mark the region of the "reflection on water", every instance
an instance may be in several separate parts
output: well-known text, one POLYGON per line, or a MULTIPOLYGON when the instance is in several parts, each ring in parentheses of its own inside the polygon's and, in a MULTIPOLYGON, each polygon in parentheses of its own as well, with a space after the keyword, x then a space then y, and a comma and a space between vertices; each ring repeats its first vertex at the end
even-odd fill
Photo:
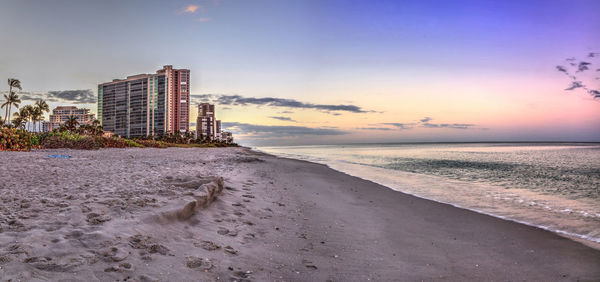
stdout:
POLYGON ((522 144, 499 143, 495 144, 386 144, 262 147, 258 150, 281 156, 297 158, 325 164, 337 170, 382 184, 396 190, 513 220, 527 223, 600 243, 600 144, 522 144))

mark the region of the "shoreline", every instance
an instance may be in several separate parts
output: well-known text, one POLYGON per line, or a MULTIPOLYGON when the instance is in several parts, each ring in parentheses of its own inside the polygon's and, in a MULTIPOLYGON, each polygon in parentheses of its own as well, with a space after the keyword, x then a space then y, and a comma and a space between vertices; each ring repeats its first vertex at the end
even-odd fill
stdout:
POLYGON ((245 148, 187 149, 183 148, 105 149, 96 151, 52 150, 0 154, 0 161, 13 164, 0 176, 2 208, 0 220, 0 275, 6 279, 23 280, 41 279, 56 280, 77 278, 85 281, 110 280, 159 281, 188 280, 285 281, 345 281, 450 280, 597 280, 600 276, 600 252, 551 232, 398 192, 387 187, 334 170, 324 165, 270 155, 245 148), (224 188, 211 204, 190 213, 190 201, 195 201, 208 178, 224 177, 224 188), (47 152, 72 154, 70 159, 45 159, 47 152))
MULTIPOLYGON (((364 178, 358 175, 354 175, 342 170, 339 170, 325 163, 321 163, 307 159, 295 158, 292 156, 280 156, 263 151, 257 148, 243 147, 253 151, 278 158, 293 160, 307 162, 313 164, 322 165, 328 168, 347 175, 351 177, 355 177, 382 186, 395 192, 402 193, 406 195, 443 204, 449 205, 456 208, 470 211, 500 219, 537 228, 541 230, 547 231, 580 243, 597 250, 600 250, 600 237, 596 238, 563 230, 550 227, 529 222, 524 220, 514 219, 507 216, 500 215, 473 208, 466 207, 461 205, 432 198, 408 192, 393 188, 386 184, 372 179, 364 178)), ((403 173, 421 176, 421 174, 409 172, 403 172, 403 173)), ((477 142, 460 142, 458 143, 473 144, 477 144, 477 142)), ((447 144, 445 143, 434 143, 437 144, 447 144)), ((598 142, 586 142, 588 143, 596 143, 598 142)), ((516 142, 508 142, 512 144, 516 142)), ((587 143, 585 142, 578 142, 581 143, 587 143)), ((561 143, 567 143, 563 142, 558 142, 561 143)))

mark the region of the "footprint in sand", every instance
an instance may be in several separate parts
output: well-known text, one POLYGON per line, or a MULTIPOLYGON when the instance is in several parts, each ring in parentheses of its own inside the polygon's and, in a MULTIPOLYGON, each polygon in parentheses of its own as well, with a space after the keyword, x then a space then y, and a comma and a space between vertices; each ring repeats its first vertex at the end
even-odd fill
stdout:
POLYGON ((237 255, 238 253, 238 251, 234 249, 234 248, 230 246, 226 246, 225 248, 224 246, 224 251, 228 253, 233 255, 237 255))
POLYGON ((234 230, 230 230, 226 228, 220 227, 219 228, 217 232, 220 235, 226 235, 234 237, 238 235, 238 232, 234 230))
POLYGON ((112 266, 105 269, 103 270, 106 272, 119 272, 132 271, 134 270, 133 266, 129 263, 125 262, 126 263, 122 263, 117 266, 112 266))
POLYGON ((221 247, 213 242, 209 241, 204 241, 200 242, 194 242, 194 244, 196 247, 200 247, 204 249, 209 251, 213 251, 221 248, 221 247))
POLYGON ((204 258, 197 257, 193 256, 190 256, 186 258, 186 266, 189 268, 200 268, 203 270, 207 271, 213 268, 213 264, 211 260, 204 258))
POLYGON ((120 249, 116 247, 112 247, 110 248, 100 252, 99 254, 99 258, 106 262, 119 262, 124 260, 129 256, 129 252, 126 251, 122 249, 120 249))
POLYGON ((102 215, 97 213, 92 213, 94 212, 87 214, 86 219, 87 217, 86 221, 92 225, 98 225, 110 220, 112 218, 106 215, 102 215))
POLYGON ((304 259, 303 258, 302 263, 306 268, 315 269, 316 271, 317 267, 317 266, 313 264, 314 263, 308 260, 304 259))

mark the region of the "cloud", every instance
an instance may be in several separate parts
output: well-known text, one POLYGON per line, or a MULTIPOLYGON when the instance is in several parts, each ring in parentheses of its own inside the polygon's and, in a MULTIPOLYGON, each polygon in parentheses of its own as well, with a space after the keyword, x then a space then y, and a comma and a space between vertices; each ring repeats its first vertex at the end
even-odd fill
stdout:
POLYGON ((583 82, 577 81, 573 81, 569 87, 563 90, 573 90, 578 88, 582 88, 585 86, 581 83, 583 82))
POLYGON ((381 123, 379 124, 386 125, 387 125, 395 127, 399 129, 411 129, 417 124, 413 123, 381 123))
POLYGON ((563 66, 559 65, 555 67, 557 68, 557 70, 561 72, 565 72, 564 73, 568 74, 567 69, 563 66))
POLYGON ((358 106, 354 105, 346 105, 318 104, 303 102, 293 99, 287 99, 271 97, 253 98, 255 97, 245 97, 238 95, 227 95, 205 94, 192 94, 191 97, 205 102, 210 102, 222 105, 239 105, 243 106, 250 105, 293 108, 306 109, 312 109, 329 113, 334 115, 338 115, 341 113, 331 113, 334 112, 369 113, 374 112, 374 111, 365 110, 358 106))
POLYGON ((291 119, 293 118, 281 116, 270 116, 269 118, 275 119, 283 121, 287 121, 296 122, 298 121, 291 119))
POLYGON ((91 89, 87 89, 85 90, 75 90, 53 91, 49 91, 47 96, 55 98, 59 100, 68 101, 77 104, 97 103, 97 97, 91 89))
POLYGON ((272 126, 251 124, 235 122, 223 122, 222 127, 236 134, 241 134, 252 135, 258 137, 283 137, 296 136, 311 135, 315 136, 338 135, 350 134, 348 132, 333 128, 317 128, 298 126, 272 126))
MULTIPOLYGON (((579 77, 578 73, 584 72, 584 71, 592 69, 591 65, 596 64, 596 58, 600 58, 600 52, 589 52, 587 55, 588 61, 579 61, 579 63, 574 63, 577 61, 574 57, 566 59, 572 67, 568 68, 561 65, 556 66, 556 68, 559 72, 563 72, 565 75, 571 79, 570 86, 563 90, 570 91, 575 90, 579 88, 583 89, 587 93, 591 95, 595 99, 600 98, 600 95, 597 94, 598 90, 591 89, 587 86, 592 82, 592 78, 589 76, 583 76, 579 77), (571 70, 573 74, 570 73, 571 70)), ((599 80, 599 77, 595 77, 594 80, 599 80)), ((596 69, 596 72, 600 71, 600 69, 596 69)))
MULTIPOLYGON (((97 102, 97 97, 95 93, 90 89, 83 90, 70 90, 42 92, 19 92, 17 93, 22 101, 36 101, 42 99, 48 102, 62 103, 77 104, 92 104, 97 102)), ((9 91, 4 91, 0 93, 1 94, 5 92, 7 93, 9 91)))
MULTIPOLYGON (((416 127, 427 128, 439 128, 462 129, 473 129, 477 126, 476 124, 460 123, 430 123, 430 121, 434 119, 430 117, 425 117, 421 119, 420 118, 419 122, 413 123, 378 123, 381 125, 387 125, 395 128, 387 128, 390 129, 400 129, 405 130, 412 129, 416 127)), ((371 128, 374 130, 384 130, 386 129, 380 128, 371 128)), ((371 129, 369 128, 359 128, 362 129, 371 129)))
POLYGON ((195 21, 200 22, 207 22, 211 20, 211 18, 206 17, 203 17, 195 19, 195 21))
POLYGON ((438 124, 427 123, 423 123, 422 125, 421 123, 421 127, 430 128, 443 128, 462 129, 469 129, 477 125, 473 124, 468 124, 454 123, 450 124, 446 123, 438 124))
POLYGON ((371 130, 384 131, 388 131, 392 130, 392 128, 386 127, 365 127, 361 128, 357 128, 355 129, 362 130, 371 130))
POLYGON ((291 114, 295 112, 290 111, 282 111, 278 113, 283 114, 291 114))
POLYGON ((202 6, 190 4, 183 9, 183 13, 194 13, 199 10, 201 10, 203 9, 202 6))
POLYGON ((582 72, 589 69, 589 67, 587 66, 591 65, 591 63, 582 61, 583 62, 580 62, 578 66, 578 71, 576 72, 582 72))

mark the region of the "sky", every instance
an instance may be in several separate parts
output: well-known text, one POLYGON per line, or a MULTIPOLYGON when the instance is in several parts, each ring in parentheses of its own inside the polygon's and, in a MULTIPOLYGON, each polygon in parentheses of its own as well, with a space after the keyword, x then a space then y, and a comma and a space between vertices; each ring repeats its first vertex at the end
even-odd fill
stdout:
MULTIPOLYGON (((600 0, 551 1, 394 1, 314 0, 292 1, 268 0, 85 1, 71 0, 2 0, 0 12, 0 79, 17 78, 22 81, 22 106, 41 98, 48 100, 51 108, 60 105, 75 105, 96 111, 97 84, 139 73, 153 73, 164 65, 191 69, 192 124, 197 114, 196 103, 208 101, 216 103, 216 115, 239 143, 250 146, 391 142, 542 141, 600 141, 600 99, 593 96, 600 88, 600 0)), ((8 86, 2 83, 0 93, 6 93, 8 86)))

